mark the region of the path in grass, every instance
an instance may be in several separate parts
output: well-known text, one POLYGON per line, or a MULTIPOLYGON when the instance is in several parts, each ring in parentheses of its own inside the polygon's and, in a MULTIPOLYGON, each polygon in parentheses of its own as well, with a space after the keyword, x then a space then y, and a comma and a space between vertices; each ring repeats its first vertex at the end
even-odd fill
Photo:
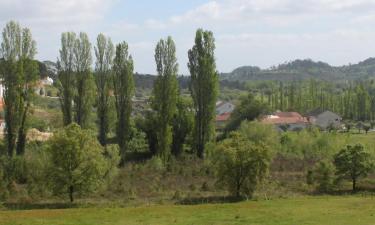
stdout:
POLYGON ((239 224, 253 225, 257 224, 268 225, 294 225, 308 224, 351 225, 375 225, 375 197, 312 197, 310 198, 282 199, 263 201, 253 201, 230 204, 215 204, 188 206, 159 206, 124 208, 93 208, 50 210, 0 211, 0 225, 71 225, 141 225, 151 224, 164 225, 174 224, 189 225, 216 225, 239 224))

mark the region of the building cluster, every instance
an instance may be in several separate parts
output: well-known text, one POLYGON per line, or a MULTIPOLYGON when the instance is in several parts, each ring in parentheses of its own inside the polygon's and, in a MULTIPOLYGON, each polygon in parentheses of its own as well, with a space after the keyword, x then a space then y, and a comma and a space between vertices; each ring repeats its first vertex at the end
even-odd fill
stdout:
POLYGON ((299 131, 311 126, 317 127, 322 130, 326 130, 341 129, 342 125, 342 118, 337 114, 328 110, 317 109, 310 112, 303 116, 297 112, 282 112, 278 111, 270 115, 264 116, 260 121, 265 124, 269 124, 273 125, 280 131, 299 131))
MULTIPOLYGON (((343 125, 341 116, 335 113, 328 110, 315 109, 311 111, 304 115, 297 112, 285 112, 277 111, 271 114, 262 116, 259 120, 262 123, 267 124, 274 125, 277 130, 282 131, 299 131, 311 126, 317 127, 322 130, 326 130, 341 129, 343 125)), ((235 105, 229 102, 219 101, 216 104, 216 128, 220 130, 220 129, 224 128, 235 108, 235 105)))

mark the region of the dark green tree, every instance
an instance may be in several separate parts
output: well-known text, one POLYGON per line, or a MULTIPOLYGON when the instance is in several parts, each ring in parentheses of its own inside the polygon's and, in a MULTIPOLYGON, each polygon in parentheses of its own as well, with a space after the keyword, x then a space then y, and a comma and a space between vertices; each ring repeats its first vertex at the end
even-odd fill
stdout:
POLYGON ((4 85, 5 121, 7 125, 5 129, 5 136, 8 155, 13 156, 16 149, 16 154, 23 154, 25 149, 26 142, 27 126, 26 127, 28 115, 31 105, 31 101, 34 94, 34 88, 35 82, 38 78, 38 65, 34 59, 36 52, 36 43, 32 38, 31 31, 27 28, 21 28, 17 22, 12 21, 7 23, 2 34, 3 39, 1 45, 0 57, 3 59, 0 73, 4 85))
POLYGON ((75 76, 74 69, 75 71, 74 61, 75 63, 74 57, 74 53, 76 37, 76 34, 72 32, 65 32, 67 33, 62 33, 61 38, 61 43, 60 56, 57 63, 58 65, 58 77, 57 86, 59 90, 59 96, 63 118, 63 124, 66 126, 73 122, 73 102, 75 94, 75 76))
POLYGON ((74 53, 74 59, 76 82, 76 92, 74 104, 75 114, 75 122, 83 128, 88 128, 88 122, 92 110, 93 102, 94 91, 93 78, 91 71, 91 65, 92 61, 91 52, 91 45, 89 41, 88 37, 86 33, 80 32, 79 37, 75 40, 74 53))
POLYGON ((165 163, 168 160, 171 153, 172 135, 172 121, 176 111, 176 107, 178 92, 177 74, 178 68, 175 45, 171 37, 169 37, 165 40, 161 39, 157 44, 155 51, 155 58, 158 76, 155 82, 153 93, 154 97, 152 106, 156 114, 158 126, 156 127, 157 143, 157 153, 165 163))
POLYGON ((95 76, 97 91, 97 115, 99 127, 99 133, 98 138, 100 143, 104 146, 107 144, 107 134, 109 130, 109 120, 110 100, 110 96, 109 92, 110 90, 112 66, 113 62, 114 52, 114 47, 110 38, 105 37, 103 34, 99 34, 97 38, 97 44, 95 48, 96 61, 95 68, 95 76))
POLYGON ((240 103, 235 109, 232 114, 228 123, 225 128, 225 132, 227 133, 235 130, 241 125, 242 121, 252 121, 258 118, 259 116, 268 112, 268 106, 264 103, 258 100, 250 93, 247 97, 243 97, 241 98, 240 103))
POLYGON ((125 41, 116 46, 116 51, 114 61, 113 70, 113 83, 115 100, 115 104, 117 117, 116 132, 117 140, 120 150, 122 161, 122 165, 125 161, 125 155, 127 151, 127 145, 130 140, 131 136, 131 123, 130 118, 132 110, 132 98, 134 94, 134 76, 133 72, 134 68, 132 56, 128 53, 128 45, 125 41))
POLYGON ((215 47, 213 33, 209 31, 205 31, 199 28, 196 33, 195 42, 194 46, 188 51, 189 61, 188 66, 191 76, 191 85, 190 89, 193 100, 195 112, 194 139, 195 143, 195 147, 198 157, 203 158, 206 144, 215 138, 214 131, 215 107, 218 94, 218 74, 216 70, 216 66, 214 53, 215 47))
POLYGON ((188 136, 190 135, 193 128, 194 115, 192 109, 193 111, 193 106, 191 100, 186 98, 180 97, 179 98, 177 102, 177 110, 175 115, 173 119, 173 126, 172 130, 173 132, 172 153, 176 156, 180 156, 183 150, 183 147, 185 143, 188 136))
POLYGON ((357 185, 356 187, 357 182, 360 177, 366 177, 373 167, 373 163, 371 159, 371 155, 365 151, 363 145, 358 144, 354 146, 349 145, 334 156, 334 162, 336 169, 336 173, 340 178, 345 179, 350 179, 352 182, 352 189, 354 193, 357 189, 357 185))

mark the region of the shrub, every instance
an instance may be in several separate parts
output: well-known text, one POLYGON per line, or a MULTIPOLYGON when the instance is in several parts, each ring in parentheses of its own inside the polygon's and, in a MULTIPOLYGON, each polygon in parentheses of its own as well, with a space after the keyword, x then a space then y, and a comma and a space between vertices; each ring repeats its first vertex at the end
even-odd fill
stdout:
POLYGON ((335 170, 334 172, 334 167, 331 162, 323 161, 321 161, 316 165, 314 169, 313 174, 314 183, 318 184, 316 189, 318 192, 325 193, 332 191, 333 187, 334 176, 335 170))
POLYGON ((237 197, 244 196, 251 198, 258 184, 267 174, 270 161, 270 151, 264 144, 260 143, 256 144, 250 141, 240 133, 236 132, 232 132, 230 137, 218 145, 216 155, 215 164, 216 166, 218 183, 227 188, 229 192, 237 197))

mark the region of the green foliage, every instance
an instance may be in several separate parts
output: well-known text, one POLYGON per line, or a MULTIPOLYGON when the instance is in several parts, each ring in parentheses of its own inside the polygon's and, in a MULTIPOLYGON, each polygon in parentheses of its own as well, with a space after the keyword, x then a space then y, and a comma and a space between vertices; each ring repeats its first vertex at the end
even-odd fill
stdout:
POLYGON ((315 184, 316 182, 317 186, 317 191, 321 193, 326 193, 332 191, 333 187, 334 177, 335 173, 335 169, 332 163, 328 161, 320 161, 315 167, 313 171, 313 179, 315 184))
POLYGON ((128 45, 125 41, 116 46, 116 51, 114 60, 113 71, 114 69, 113 78, 113 83, 115 99, 116 115, 117 115, 116 134, 117 140, 120 150, 122 161, 124 163, 128 145, 131 136, 131 123, 130 118, 132 110, 132 102, 131 100, 134 94, 134 81, 133 74, 134 66, 132 57, 129 53, 128 49, 128 45))
POLYGON ((356 191, 356 184, 358 179, 362 177, 366 177, 373 168, 373 161, 371 155, 365 151, 363 145, 358 144, 353 146, 349 145, 336 154, 334 158, 334 163, 336 167, 336 174, 342 179, 349 179, 352 181, 353 191, 356 191))
POLYGON ((103 146, 107 144, 107 134, 109 131, 109 122, 110 98, 110 87, 111 71, 113 62, 114 52, 114 47, 110 38, 105 37, 103 34, 99 34, 97 38, 97 44, 95 48, 96 61, 95 68, 95 77, 97 92, 97 114, 99 129, 99 133, 98 137, 100 142, 103 146))
POLYGON ((172 121, 176 111, 176 106, 178 94, 177 77, 178 67, 176 55, 176 49, 175 44, 172 38, 170 36, 165 40, 160 40, 157 45, 155 51, 155 58, 158 76, 155 82, 153 91, 154 99, 153 97, 152 108, 156 111, 157 123, 156 131, 157 141, 157 155, 162 158, 164 162, 167 162, 171 153, 172 138, 172 121))
POLYGON ((27 188, 29 195, 34 196, 45 197, 49 195, 51 189, 51 185, 49 181, 51 180, 50 175, 50 168, 52 167, 51 162, 50 154, 47 150, 47 145, 43 143, 29 143, 24 158, 26 163, 27 173, 27 188))
POLYGON ((149 149, 152 154, 156 154, 157 144, 157 136, 156 132, 157 120, 155 112, 151 111, 149 111, 145 113, 145 117, 144 118, 140 117, 136 118, 135 122, 137 129, 138 129, 144 133, 145 133, 148 144, 149 149))
POLYGON ((237 132, 239 132, 250 141, 253 143, 258 144, 263 144, 269 147, 274 152, 278 150, 279 149, 280 139, 279 133, 276 130, 272 125, 263 124, 258 122, 252 122, 246 121, 241 124, 241 125, 237 132))
POLYGON ((261 115, 264 115, 268 110, 268 108, 266 104, 261 102, 257 99, 251 93, 247 95, 249 96, 243 97, 240 99, 240 103, 235 109, 233 112, 227 125, 225 128, 225 132, 229 132, 234 130, 238 128, 244 120, 248 121, 252 121, 256 119, 261 115))
POLYGON ((149 146, 146 139, 146 134, 141 130, 139 130, 135 127, 133 127, 130 142, 129 140, 127 149, 128 147, 129 152, 145 152, 149 150, 149 146))
POLYGON ((81 32, 75 41, 74 48, 74 60, 76 84, 76 94, 74 99, 74 103, 75 119, 76 123, 85 129, 89 127, 89 121, 91 114, 93 102, 93 96, 95 96, 94 85, 94 81, 93 76, 91 70, 92 59, 91 52, 91 44, 89 41, 88 34, 81 32))
POLYGON ((341 147, 343 145, 349 141, 341 134, 322 132, 316 129, 308 129, 297 133, 295 132, 286 132, 281 135, 281 148, 279 152, 282 155, 288 157, 294 157, 307 160, 312 160, 317 161, 322 159, 326 159, 332 157, 341 147))
POLYGON ((57 87, 59 91, 58 95, 60 100, 61 108, 63 116, 63 124, 66 126, 73 122, 73 101, 76 94, 75 84, 76 85, 74 62, 76 34, 73 32, 66 32, 61 34, 61 48, 59 52, 60 56, 57 62, 58 74, 57 87))
POLYGON ((5 138, 8 152, 8 156, 12 157, 15 152, 19 155, 24 153, 26 142, 26 137, 27 129, 26 124, 31 103, 32 98, 34 95, 34 84, 38 77, 38 65, 34 59, 33 59, 36 53, 36 42, 33 40, 31 32, 28 28, 21 28, 19 24, 14 21, 10 21, 5 27, 2 33, 2 37, 0 56, 3 60, 1 60, 0 71, 2 82, 5 88, 4 94, 5 112, 5 121, 7 125, 5 131, 5 138))
POLYGON ((218 92, 218 74, 216 70, 216 65, 214 53, 215 49, 215 41, 212 32, 198 29, 196 33, 195 42, 194 46, 188 51, 189 60, 188 67, 190 71, 191 79, 191 85, 190 89, 195 109, 195 122, 193 135, 195 143, 195 149, 199 158, 204 158, 206 144, 215 138, 214 130, 215 108, 218 92))
POLYGON ((189 135, 190 137, 193 127, 194 119, 194 115, 192 111, 193 106, 191 100, 187 98, 180 97, 177 102, 177 110, 175 115, 173 119, 173 127, 172 131, 173 131, 172 153, 176 156, 180 156, 183 151, 183 147, 189 135))
POLYGON ((226 187, 230 192, 230 193, 239 197, 242 195, 251 198, 258 184, 263 180, 267 173, 270 161, 270 152, 268 147, 262 143, 253 143, 240 133, 232 132, 230 138, 225 140, 218 145, 216 155, 214 162, 216 166, 218 182, 226 187))
POLYGON ((104 150, 93 135, 89 131, 83 130, 76 124, 72 124, 55 133, 53 137, 49 141, 49 146, 48 148, 51 155, 52 167, 50 168, 53 190, 55 194, 69 194, 70 201, 73 202, 75 193, 82 194, 93 192, 102 185, 106 171, 107 162, 104 156, 104 150))

